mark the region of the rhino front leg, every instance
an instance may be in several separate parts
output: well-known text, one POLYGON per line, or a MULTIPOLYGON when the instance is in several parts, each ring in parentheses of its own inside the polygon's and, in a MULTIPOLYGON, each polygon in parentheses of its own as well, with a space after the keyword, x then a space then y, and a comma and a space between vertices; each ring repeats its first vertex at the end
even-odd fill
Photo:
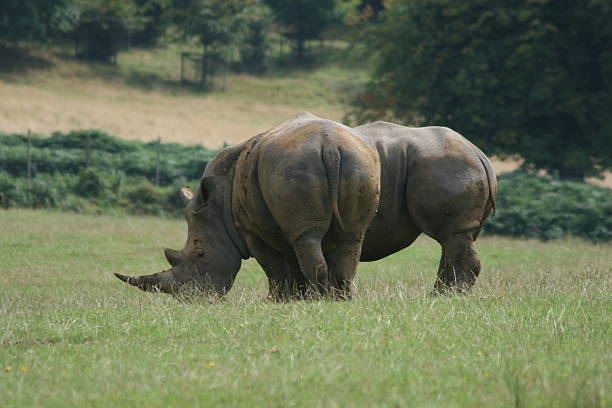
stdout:
POLYGON ((268 298, 273 301, 280 302, 298 299, 304 296, 306 289, 305 280, 301 273, 295 256, 281 253, 268 246, 260 240, 252 237, 249 241, 249 245, 254 255, 264 270, 268 279, 269 287, 268 298))
POLYGON ((321 244, 321 238, 300 238, 292 244, 301 270, 310 285, 314 295, 326 295, 329 291, 329 281, 328 266, 322 251, 321 244))

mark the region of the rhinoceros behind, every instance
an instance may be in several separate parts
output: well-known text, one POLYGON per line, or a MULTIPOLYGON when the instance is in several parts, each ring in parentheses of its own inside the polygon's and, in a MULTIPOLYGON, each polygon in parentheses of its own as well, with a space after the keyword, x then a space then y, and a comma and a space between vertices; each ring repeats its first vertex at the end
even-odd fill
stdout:
POLYGON ((380 166, 377 151, 348 127, 309 115, 302 115, 243 143, 223 150, 208 164, 196 192, 182 191, 188 202, 186 213, 189 235, 182 251, 165 250, 165 255, 173 268, 156 274, 137 277, 116 276, 124 281, 147 291, 159 291, 176 294, 194 290, 213 290, 222 295, 230 289, 243 259, 255 256, 269 277, 271 298, 281 299, 299 292, 303 296, 309 289, 318 294, 330 294, 344 298, 350 296, 351 285, 359 260, 363 238, 377 208, 380 191, 380 166))
POLYGON ((495 207, 496 179, 489 161, 481 151, 456 132, 442 127, 410 128, 383 122, 377 122, 352 129, 304 112, 272 130, 224 150, 207 166, 200 187, 187 206, 188 237, 183 251, 166 250, 166 256, 173 268, 163 273, 133 278, 117 275, 120 279, 146 290, 172 292, 184 287, 213 288, 221 294, 230 289, 242 260, 254 255, 268 275, 271 297, 278 299, 299 296, 314 282, 320 288, 329 286, 348 298, 358 256, 362 262, 377 260, 407 247, 423 232, 438 241, 443 248, 434 291, 463 290, 472 286, 480 271, 480 262, 473 246, 484 221, 495 207), (377 193, 378 161, 380 161, 380 201, 376 215, 372 218, 378 199, 377 193), (354 162, 345 157, 349 152, 363 160, 354 162), (342 134, 342 138, 330 140, 330 134, 342 134), (337 209, 332 198, 339 194, 337 209), (324 150, 329 142, 332 149, 324 150))

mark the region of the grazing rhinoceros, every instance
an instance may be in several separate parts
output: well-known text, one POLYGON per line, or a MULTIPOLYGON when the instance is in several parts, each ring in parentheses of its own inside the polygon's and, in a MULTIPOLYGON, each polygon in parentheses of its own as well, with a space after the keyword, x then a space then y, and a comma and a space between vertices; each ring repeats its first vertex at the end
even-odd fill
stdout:
MULTIPOLYGON (((281 222, 291 217, 306 225, 320 220, 298 215, 310 210, 312 196, 317 197, 326 189, 327 181, 301 185, 300 206, 293 214, 279 213, 273 202, 275 193, 280 201, 295 202, 294 190, 275 187, 294 177, 284 168, 292 159, 276 158, 285 148, 271 152, 266 148, 270 142, 283 135, 303 132, 306 127, 309 134, 323 134, 328 129, 338 129, 376 149, 380 162, 381 191, 378 211, 369 225, 361 249, 360 261, 374 261, 407 247, 423 232, 442 244, 442 254, 434 291, 463 290, 472 286, 480 270, 480 263, 473 246, 483 222, 495 207, 496 179, 488 159, 480 150, 456 132, 443 127, 410 128, 384 122, 378 122, 351 129, 305 112, 274 129, 235 146, 223 150, 207 167, 198 190, 188 206, 188 239, 183 251, 166 250, 164 254, 174 269, 158 274, 133 278, 117 275, 120 279, 146 290, 172 291, 179 284, 191 284, 200 288, 207 283, 223 293, 230 288, 240 265, 240 255, 244 260, 253 254, 266 271, 270 285, 270 296, 277 299, 302 295, 317 274, 311 271, 348 271, 338 275, 330 274, 334 287, 343 296, 349 296, 351 280, 355 271, 355 251, 359 251, 358 237, 341 235, 341 218, 346 225, 348 219, 371 220, 371 203, 346 207, 345 202, 338 201, 340 214, 320 245, 321 237, 309 241, 307 256, 300 245, 291 247, 293 236, 286 233, 281 222), (215 217, 206 216, 204 211, 210 175, 224 181, 213 192, 215 217), (205 265, 196 260, 203 241, 215 248, 220 260, 205 265), (281 169, 278 173, 268 163, 272 161, 281 169)), ((354 148, 354 141, 341 146, 342 154, 354 148)), ((331 215, 328 207, 323 227, 329 226, 331 215)), ((326 180, 320 166, 315 180, 326 180)), ((339 166, 343 174, 347 169, 343 156, 339 166)), ((311 161, 321 163, 321 155, 316 155, 311 161)), ((368 151, 364 144, 356 143, 362 150, 368 151)), ((291 143, 290 151, 299 147, 291 143)))
POLYGON ((376 150, 352 129, 334 122, 303 114, 245 142, 223 150, 207 165, 196 193, 186 188, 181 191, 188 202, 186 212, 188 235, 183 251, 164 250, 172 269, 151 275, 131 277, 115 274, 118 278, 145 291, 159 291, 176 294, 212 289, 222 295, 230 289, 243 259, 255 256, 269 278, 271 298, 280 299, 298 292, 304 295, 309 289, 315 294, 328 294, 342 298, 350 296, 351 283, 359 261, 363 239, 377 209, 380 192, 380 164, 376 150), (294 271, 300 271, 299 282, 293 278, 294 271))

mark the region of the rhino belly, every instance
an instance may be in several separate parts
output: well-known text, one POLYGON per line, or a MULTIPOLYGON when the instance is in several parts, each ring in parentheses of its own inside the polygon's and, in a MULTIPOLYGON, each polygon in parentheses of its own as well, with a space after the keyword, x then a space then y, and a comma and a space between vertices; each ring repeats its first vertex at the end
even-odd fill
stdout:
POLYGON ((397 252, 409 246, 418 236, 421 232, 412 221, 409 217, 408 218, 407 209, 405 214, 386 215, 380 212, 376 216, 367 231, 363 244, 360 260, 365 262, 378 260, 397 252))

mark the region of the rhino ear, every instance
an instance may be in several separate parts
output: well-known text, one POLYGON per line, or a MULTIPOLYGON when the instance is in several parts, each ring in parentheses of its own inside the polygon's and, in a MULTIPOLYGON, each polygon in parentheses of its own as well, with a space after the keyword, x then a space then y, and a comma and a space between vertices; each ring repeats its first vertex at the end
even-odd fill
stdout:
POLYGON ((186 204, 190 202, 188 201, 191 201, 193 197, 193 193, 188 185, 180 188, 178 193, 181 198, 185 203, 186 204))
POLYGON ((212 176, 207 177, 203 177, 200 182, 200 187, 201 197, 203 200, 203 202, 207 202, 215 193, 217 188, 216 183, 216 177, 212 176))

